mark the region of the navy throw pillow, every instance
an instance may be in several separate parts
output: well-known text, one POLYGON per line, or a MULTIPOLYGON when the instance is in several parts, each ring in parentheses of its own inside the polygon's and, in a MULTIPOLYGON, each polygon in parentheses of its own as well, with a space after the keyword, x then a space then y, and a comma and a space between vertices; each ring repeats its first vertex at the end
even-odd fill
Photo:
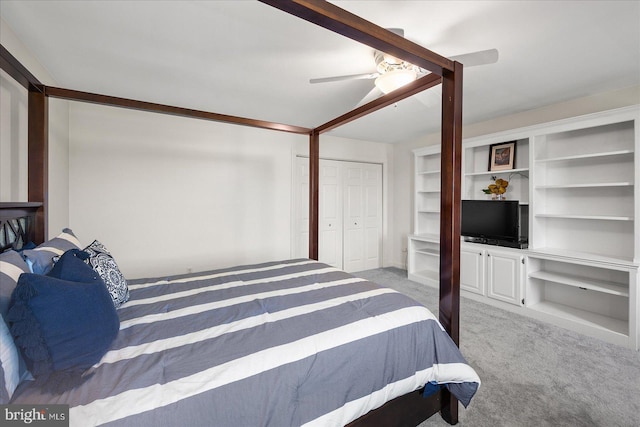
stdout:
POLYGON ((98 362, 106 352, 118 333, 119 327, 119 320, 110 296, 102 280, 92 268, 74 255, 67 258, 53 274, 61 277, 28 273, 22 274, 12 295, 9 311, 7 316, 11 333, 16 344, 22 353, 32 374, 38 376, 65 370, 82 372, 98 362))
POLYGON ((57 259, 52 268, 47 274, 47 276, 75 282, 88 282, 101 278, 97 272, 91 268, 87 268, 88 265, 86 261, 89 257, 89 253, 83 251, 78 249, 72 249, 67 251, 57 259))

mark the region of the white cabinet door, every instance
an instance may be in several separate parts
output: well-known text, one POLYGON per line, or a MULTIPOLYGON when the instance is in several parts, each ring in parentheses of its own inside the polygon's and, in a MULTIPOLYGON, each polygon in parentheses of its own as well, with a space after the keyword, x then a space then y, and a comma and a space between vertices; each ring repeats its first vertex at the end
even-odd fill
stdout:
POLYGON ((487 250, 487 296, 491 298, 517 305, 521 305, 522 294, 521 290, 523 281, 521 277, 523 256, 506 252, 491 250, 487 250))
POLYGON ((485 295, 485 253, 481 248, 468 247, 461 245, 460 254, 460 285, 461 289, 481 295, 485 295))

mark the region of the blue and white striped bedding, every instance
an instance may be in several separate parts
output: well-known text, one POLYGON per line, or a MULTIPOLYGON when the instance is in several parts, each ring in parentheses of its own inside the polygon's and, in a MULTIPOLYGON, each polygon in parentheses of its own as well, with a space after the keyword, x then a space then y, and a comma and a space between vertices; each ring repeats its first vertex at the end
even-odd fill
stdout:
POLYGON ((417 302, 393 290, 379 286, 318 262, 300 259, 233 268, 164 279, 144 279, 130 282, 130 300, 118 310, 121 323, 119 334, 108 353, 90 371, 90 377, 74 389, 55 395, 49 394, 47 384, 29 383, 20 386, 12 403, 70 404, 70 425, 148 426, 183 425, 234 426, 343 425, 394 398, 417 389, 429 382, 444 384, 466 405, 479 386, 479 379, 431 313, 417 302))

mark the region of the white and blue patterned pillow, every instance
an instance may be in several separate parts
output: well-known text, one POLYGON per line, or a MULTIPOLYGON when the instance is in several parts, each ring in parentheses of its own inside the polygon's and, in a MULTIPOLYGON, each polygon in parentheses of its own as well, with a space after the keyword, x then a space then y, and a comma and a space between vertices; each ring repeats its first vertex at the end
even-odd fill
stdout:
POLYGON ((53 266, 53 257, 61 255, 68 250, 73 249, 81 249, 81 245, 71 229, 65 228, 58 236, 38 246, 34 249, 24 250, 23 254, 33 273, 40 274, 45 274, 49 272, 53 266))
POLYGON ((97 240, 93 240, 95 241, 83 250, 89 254, 89 258, 85 262, 89 264, 100 276, 104 282, 110 294, 115 307, 117 308, 129 299, 129 291, 127 282, 124 276, 120 271, 115 261, 104 245, 97 240))
POLYGON ((5 318, 7 312, 11 295, 17 284, 19 277, 22 273, 26 273, 30 271, 26 263, 20 254, 12 249, 6 252, 0 253, 0 315, 5 318))

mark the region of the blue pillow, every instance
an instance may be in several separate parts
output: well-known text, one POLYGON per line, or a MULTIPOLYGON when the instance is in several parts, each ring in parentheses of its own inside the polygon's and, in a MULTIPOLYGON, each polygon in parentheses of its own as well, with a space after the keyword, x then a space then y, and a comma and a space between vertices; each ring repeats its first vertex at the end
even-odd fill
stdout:
POLYGON ((63 261, 63 266, 53 272, 58 277, 28 273, 22 274, 12 296, 9 311, 7 316, 11 333, 16 344, 20 349, 32 374, 38 376, 65 370, 81 373, 99 361, 106 352, 118 333, 119 327, 119 320, 109 294, 102 279, 81 259, 72 254, 63 261), (80 276, 83 280, 77 281, 80 276))
POLYGON ((89 253, 78 249, 72 249, 65 252, 54 264, 52 268, 47 274, 47 276, 75 282, 88 282, 96 279, 100 275, 92 268, 86 268, 88 265, 86 260, 89 258, 89 253))
POLYGON ((58 236, 38 246, 34 249, 27 249, 22 252, 33 273, 42 274, 47 274, 53 265, 53 257, 61 255, 66 251, 70 249, 81 249, 81 245, 71 229, 65 228, 58 236))

